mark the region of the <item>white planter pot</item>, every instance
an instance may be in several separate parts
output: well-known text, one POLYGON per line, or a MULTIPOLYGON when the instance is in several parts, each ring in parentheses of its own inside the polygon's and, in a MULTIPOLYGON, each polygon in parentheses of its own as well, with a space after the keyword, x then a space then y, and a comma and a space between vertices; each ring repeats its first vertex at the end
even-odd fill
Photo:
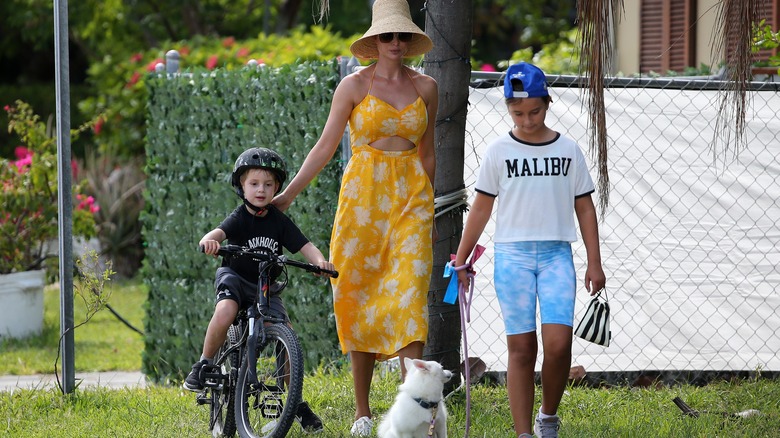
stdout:
POLYGON ((43 326, 43 292, 45 280, 45 270, 36 270, 0 275, 0 337, 22 338, 27 336, 40 334, 43 326))

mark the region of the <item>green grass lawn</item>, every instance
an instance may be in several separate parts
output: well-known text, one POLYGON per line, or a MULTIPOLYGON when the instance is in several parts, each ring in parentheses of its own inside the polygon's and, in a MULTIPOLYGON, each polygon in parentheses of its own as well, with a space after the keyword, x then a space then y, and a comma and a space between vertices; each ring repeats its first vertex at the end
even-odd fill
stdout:
MULTIPOLYGON (((570 387, 563 398, 559 413, 562 419, 561 437, 780 437, 780 380, 751 379, 714 383, 704 387, 680 386, 643 389, 620 387, 605 389, 570 387), (678 395, 696 410, 707 411, 698 418, 684 417, 671 400, 678 395), (762 413, 746 419, 728 415, 755 408, 762 413)), ((144 389, 124 389, 82 388, 66 396, 53 389, 0 391, 0 436, 17 437, 208 437, 208 407, 195 405, 195 395, 175 387, 152 385, 144 389)), ((139 370, 141 364, 142 338, 104 310, 75 332, 76 371, 139 370)), ((303 396, 326 423, 321 437, 347 437, 354 413, 351 378, 347 367, 328 366, 306 376, 303 396)), ((50 286, 45 293, 45 318, 43 335, 21 341, 6 341, 0 344, 0 374, 51 373, 56 356, 59 331, 59 288, 50 286)), ((505 387, 478 384, 472 388, 471 437, 514 437, 505 387)), ((110 304, 136 327, 142 328, 146 291, 139 281, 115 284, 110 304)), ((399 379, 397 374, 378 371, 372 386, 371 405, 378 417, 388 410, 394 399, 399 379)), ((450 437, 465 436, 465 393, 460 391, 447 400, 450 437)), ((295 424, 289 437, 303 437, 300 428, 295 424)), ((83 309, 78 302, 75 321, 83 320, 83 309)), ((540 401, 537 389, 537 408, 540 401)))
MULTIPOLYGON (((658 389, 633 389, 624 387, 607 389, 569 388, 563 398, 559 413, 562 419, 561 437, 777 437, 780 433, 780 385, 775 381, 760 379, 735 382, 722 382, 703 387, 684 386, 658 389), (696 409, 709 412, 697 418, 684 417, 671 400, 678 395, 696 409), (720 412, 735 413, 751 408, 760 410, 761 414, 750 418, 735 418, 724 416, 720 412)), ((208 407, 196 405, 194 394, 172 387, 153 386, 145 389, 82 389, 66 397, 54 390, 20 391, 0 394, 0 436, 48 437, 208 437, 208 407)), ((350 377, 346 370, 318 370, 307 376, 304 387, 304 396, 325 422, 325 430, 320 437, 347 437, 354 410, 350 377)), ((473 388, 470 437, 514 438, 504 387, 480 385, 473 388)), ((383 376, 377 372, 370 399, 376 416, 380 417, 392 403, 398 381, 397 374, 383 376)), ((447 400, 450 437, 465 436, 465 397, 461 391, 447 400)), ((289 437, 304 437, 299 427, 294 425, 289 437)))
MULTIPOLYGON (((141 353, 144 347, 143 337, 126 326, 106 309, 99 311, 87 324, 76 328, 74 336, 75 342, 75 368, 77 372, 128 370, 141 370, 141 353)), ((11 339, 0 341, 0 374, 24 375, 54 372, 54 363, 58 356, 58 348, 60 332, 60 293, 58 285, 49 285, 44 292, 44 321, 41 335, 19 340, 11 339)), ((145 286, 138 280, 122 282, 115 282, 110 285, 113 289, 109 302, 112 308, 135 327, 143 331, 144 304, 147 294, 145 286)), ((74 323, 78 324, 85 319, 85 310, 77 295, 74 299, 74 323)), ((61 373, 61 361, 57 366, 61 373)))

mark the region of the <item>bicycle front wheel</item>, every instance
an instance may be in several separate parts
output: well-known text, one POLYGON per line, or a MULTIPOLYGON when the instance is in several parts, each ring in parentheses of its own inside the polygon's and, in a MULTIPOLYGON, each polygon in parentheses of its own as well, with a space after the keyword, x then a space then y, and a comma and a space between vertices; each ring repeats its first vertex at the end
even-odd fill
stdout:
POLYGON ((257 346, 257 363, 249 364, 245 354, 239 373, 236 390, 235 403, 236 410, 235 414, 236 424, 240 436, 246 438, 281 438, 285 436, 292 425, 298 405, 301 401, 303 381, 303 360, 302 351, 297 337, 291 328, 283 324, 273 324, 265 328, 266 342, 257 346), (253 382, 251 369, 256 370, 257 382, 253 382))
MULTIPOLYGON (((229 438, 234 436, 236 429, 234 407, 235 386, 239 367, 239 355, 238 350, 233 350, 221 365, 221 374, 227 376, 220 386, 211 390, 211 402, 210 427, 213 438, 229 438)), ((239 331, 236 325, 231 325, 228 331, 226 341, 219 350, 216 357, 220 358, 227 349, 238 342, 239 336, 239 331)))

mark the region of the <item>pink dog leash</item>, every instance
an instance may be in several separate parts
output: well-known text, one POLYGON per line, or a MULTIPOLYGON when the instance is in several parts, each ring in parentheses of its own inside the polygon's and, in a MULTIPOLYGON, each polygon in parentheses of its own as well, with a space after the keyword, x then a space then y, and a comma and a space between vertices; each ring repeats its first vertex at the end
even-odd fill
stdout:
POLYGON ((451 277, 447 292, 444 297, 444 301, 454 305, 453 289, 453 285, 457 284, 457 295, 459 304, 461 328, 462 333, 465 362, 466 406, 466 416, 465 437, 469 437, 470 423, 470 405, 471 401, 470 392, 470 363, 468 351, 468 343, 467 338, 466 323, 470 323, 470 308, 473 297, 474 283, 473 279, 476 275, 476 271, 472 268, 474 264, 484 252, 485 248, 477 244, 470 260, 465 265, 454 267, 455 254, 451 254, 451 260, 445 267, 444 277, 451 277), (466 269, 469 280, 468 296, 467 294, 466 287, 460 284, 457 276, 455 272, 466 269))

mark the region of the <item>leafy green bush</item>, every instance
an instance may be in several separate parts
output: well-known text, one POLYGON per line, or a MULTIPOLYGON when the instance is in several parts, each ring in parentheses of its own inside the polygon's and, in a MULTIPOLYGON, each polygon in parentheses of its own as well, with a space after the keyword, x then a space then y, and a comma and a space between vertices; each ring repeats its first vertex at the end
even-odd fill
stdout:
POLYGON ((550 43, 543 45, 541 49, 536 53, 529 47, 514 52, 510 60, 499 62, 499 68, 506 69, 511 65, 523 61, 532 63, 540 68, 547 74, 577 74, 579 67, 579 50, 577 42, 578 32, 576 28, 568 31, 561 33, 560 38, 550 43))
MULTIPOLYGON (((0 107, 11 104, 18 100, 28 103, 44 120, 56 113, 56 98, 55 85, 52 81, 48 83, 20 84, 0 84, 0 107)), ((8 158, 13 156, 15 147, 19 145, 16 136, 4 129, 0 129, 0 156, 8 158)), ((70 89, 72 102, 78 102, 86 97, 89 90, 84 86, 72 84, 70 89)), ((87 117, 74 108, 71 112, 71 126, 81 126, 89 122, 92 117, 87 117)), ((78 157, 83 156, 83 147, 89 138, 89 133, 85 132, 80 137, 82 141, 72 144, 73 154, 78 157)))
MULTIPOLYGON (((758 25, 754 26, 753 47, 753 51, 757 52, 760 50, 772 50, 780 47, 780 31, 773 31, 772 26, 766 23, 766 20, 762 20, 758 25)), ((778 67, 778 74, 780 74, 780 53, 776 53, 768 58, 768 60, 757 63, 758 66, 778 67)))
MULTIPOLYGON (((8 119, 8 131, 17 135, 24 146, 18 146, 18 159, 14 161, 0 159, 0 204, 2 208, 0 215, 0 274, 42 269, 45 260, 51 256, 51 242, 58 237, 58 159, 55 136, 51 121, 43 122, 27 103, 18 100, 15 106, 4 106, 8 119)), ((73 191, 72 230, 74 236, 92 237, 94 233, 94 215, 99 209, 92 198, 82 194, 77 183, 73 191)), ((75 139, 79 133, 90 127, 86 125, 71 131, 71 139, 75 139)), ((78 182, 78 177, 74 176, 73 180, 78 182)))
MULTIPOLYGON (((331 96, 339 77, 337 61, 306 62, 278 67, 209 70, 193 69, 192 73, 167 78, 163 75, 149 76, 149 117, 146 147, 146 209, 142 215, 143 231, 146 244, 143 277, 149 289, 143 366, 145 373, 155 380, 181 379, 200 354, 204 334, 214 306, 213 275, 219 262, 198 252, 197 243, 203 234, 212 229, 240 203, 229 182, 235 157, 248 147, 262 146, 274 149, 285 158, 290 172, 295 172, 318 137, 327 117, 331 96)), ((283 295, 290 317, 303 345, 309 368, 334 355, 340 355, 333 321, 330 285, 319 278, 300 272, 290 271, 290 284, 283 295)), ((327 253, 342 169, 337 162, 331 162, 295 201, 288 213, 314 244, 327 253)))

